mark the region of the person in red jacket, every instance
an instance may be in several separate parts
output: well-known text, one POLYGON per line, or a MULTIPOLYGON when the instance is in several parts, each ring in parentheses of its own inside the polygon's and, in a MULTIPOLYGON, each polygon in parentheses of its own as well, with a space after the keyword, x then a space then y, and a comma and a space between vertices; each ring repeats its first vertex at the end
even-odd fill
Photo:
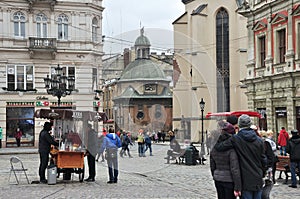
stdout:
POLYGON ((280 150, 280 155, 282 155, 286 156, 286 150, 287 142, 289 139, 289 135, 287 131, 286 132, 285 127, 282 127, 279 134, 278 139, 278 143, 280 150))

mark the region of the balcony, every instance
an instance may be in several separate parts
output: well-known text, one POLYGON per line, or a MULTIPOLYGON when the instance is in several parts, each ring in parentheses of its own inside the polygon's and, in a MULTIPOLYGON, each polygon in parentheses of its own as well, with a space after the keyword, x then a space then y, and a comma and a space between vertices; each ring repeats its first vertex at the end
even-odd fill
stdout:
POLYGON ((38 4, 41 5, 49 5, 49 6, 52 12, 54 9, 54 5, 56 4, 57 0, 27 0, 29 4, 29 11, 32 12, 34 6, 38 4))
POLYGON ((29 37, 29 49, 30 57, 33 58, 34 53, 37 52, 42 52, 51 53, 54 59, 57 51, 57 42, 56 38, 39 38, 29 37))

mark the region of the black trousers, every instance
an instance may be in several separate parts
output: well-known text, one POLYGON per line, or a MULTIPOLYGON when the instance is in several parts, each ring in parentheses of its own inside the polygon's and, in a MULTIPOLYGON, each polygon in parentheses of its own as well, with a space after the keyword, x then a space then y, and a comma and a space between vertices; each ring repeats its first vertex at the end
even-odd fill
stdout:
POLYGON ((22 138, 16 138, 17 147, 20 147, 21 139, 22 138))
POLYGON ((43 180, 45 180, 46 179, 45 174, 48 164, 49 160, 49 153, 47 152, 41 152, 39 153, 40 157, 40 161, 39 170, 40 181, 43 180))
POLYGON ((89 153, 87 157, 87 159, 89 170, 89 177, 87 178, 94 179, 96 174, 95 165, 95 161, 96 161, 94 156, 89 153))
POLYGON ((236 199, 236 197, 234 195, 234 186, 232 182, 225 182, 215 181, 215 186, 217 190, 218 199, 236 199))

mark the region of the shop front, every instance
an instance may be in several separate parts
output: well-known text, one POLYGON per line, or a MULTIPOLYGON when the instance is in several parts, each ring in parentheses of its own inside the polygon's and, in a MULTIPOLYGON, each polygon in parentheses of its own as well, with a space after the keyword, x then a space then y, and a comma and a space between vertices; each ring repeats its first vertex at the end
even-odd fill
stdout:
POLYGON ((21 146, 33 146, 34 144, 34 127, 35 129, 34 120, 34 113, 35 109, 34 102, 7 102, 6 111, 6 146, 8 147, 12 147, 17 146, 16 135, 18 129, 22 132, 21 135, 20 142, 21 140, 21 146))

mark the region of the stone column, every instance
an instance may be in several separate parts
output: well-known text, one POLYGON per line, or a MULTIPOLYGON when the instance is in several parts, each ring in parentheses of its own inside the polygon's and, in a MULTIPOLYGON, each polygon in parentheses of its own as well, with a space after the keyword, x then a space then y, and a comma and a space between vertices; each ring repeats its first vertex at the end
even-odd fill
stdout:
POLYGON ((293 9, 291 6, 288 10, 288 17, 287 34, 287 44, 286 61, 286 65, 284 71, 288 72, 293 71, 294 67, 293 68, 294 58, 294 53, 293 42, 294 44, 293 37, 293 31, 294 23, 293 25, 292 13, 293 9))
POLYGON ((266 37, 267 43, 267 53, 265 63, 266 67, 265 74, 267 75, 271 75, 272 73, 272 66, 273 62, 272 51, 271 52, 272 46, 272 30, 271 23, 270 23, 272 19, 272 15, 271 14, 268 16, 267 33, 266 37))
POLYGON ((296 112, 293 99, 293 89, 291 88, 285 88, 286 96, 287 96, 286 99, 287 116, 287 129, 290 130, 295 129, 296 127, 295 120, 296 122, 296 116, 295 114, 296 112))

